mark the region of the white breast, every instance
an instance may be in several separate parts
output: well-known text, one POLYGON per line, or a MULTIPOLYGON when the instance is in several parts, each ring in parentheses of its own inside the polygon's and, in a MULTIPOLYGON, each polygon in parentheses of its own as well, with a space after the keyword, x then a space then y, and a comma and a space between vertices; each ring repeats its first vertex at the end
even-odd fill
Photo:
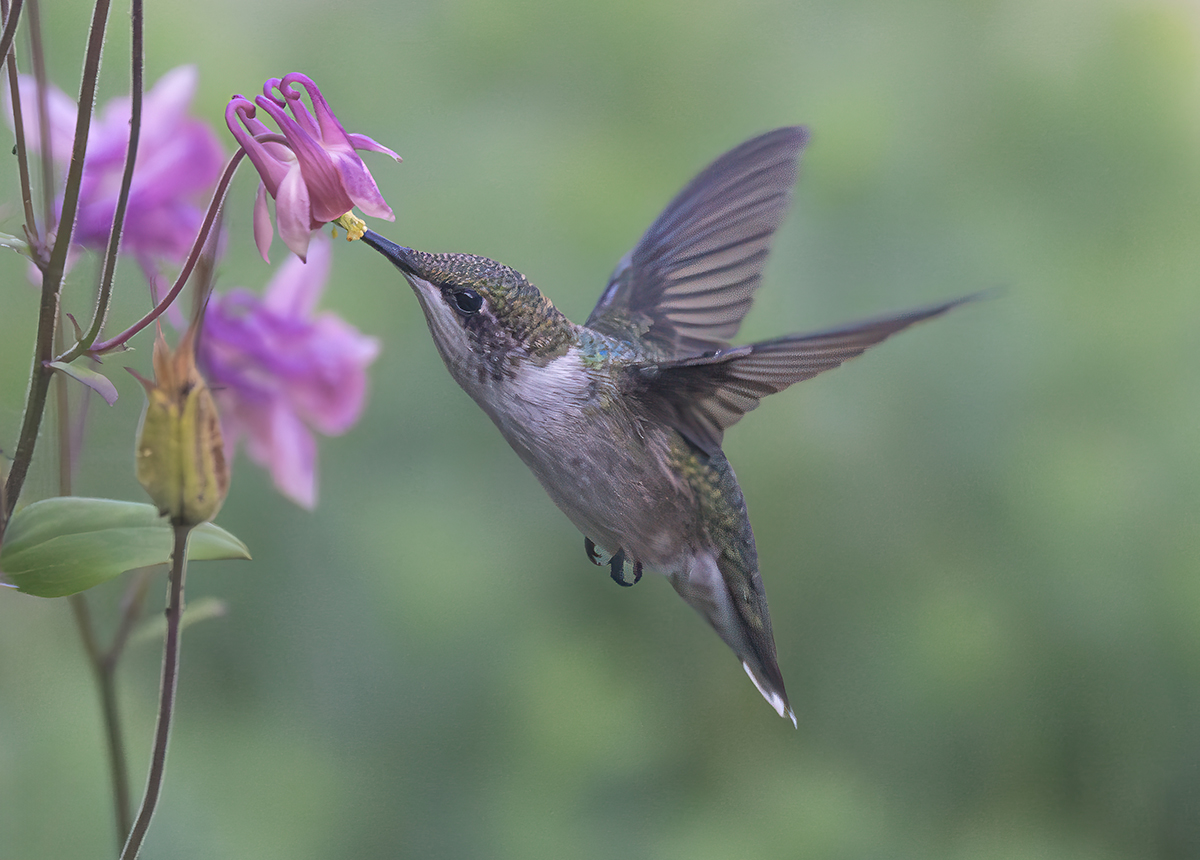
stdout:
POLYGON ((542 366, 525 364, 517 373, 493 384, 497 388, 489 393, 493 416, 505 435, 531 445, 584 432, 585 413, 596 397, 596 386, 592 376, 585 367, 577 350, 572 350, 542 366))

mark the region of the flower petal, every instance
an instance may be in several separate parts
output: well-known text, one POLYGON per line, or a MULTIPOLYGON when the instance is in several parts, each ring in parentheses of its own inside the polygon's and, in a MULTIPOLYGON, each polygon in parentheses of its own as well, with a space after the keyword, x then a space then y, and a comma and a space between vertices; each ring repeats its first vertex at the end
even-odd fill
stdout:
POLYGON ((260 181, 256 195, 253 220, 253 229, 256 245, 264 260, 269 263, 269 251, 274 235, 274 229, 268 209, 267 198, 267 190, 265 184, 260 181))
POLYGON ((349 198, 367 215, 394 221, 394 213, 382 196, 369 170, 363 162, 355 156, 355 164, 351 164, 348 159, 339 155, 334 156, 349 198))
POLYGON ((269 467, 275 484, 281 493, 309 511, 315 507, 317 492, 316 461, 316 444, 312 434, 300 419, 282 403, 277 403, 271 415, 271 448, 269 454, 269 467))
MULTIPOLYGON (((154 269, 158 260, 180 261, 189 248, 203 216, 193 198, 211 187, 220 172, 224 157, 219 141, 206 124, 187 116, 198 76, 194 67, 181 67, 168 72, 146 94, 143 105, 142 124, 137 163, 131 184, 120 251, 135 254, 143 268, 154 269)), ((73 239, 84 247, 100 248, 107 244, 114 217, 129 138, 130 98, 115 98, 98 108, 89 133, 73 239)), ((58 89, 50 87, 45 91, 53 156, 64 163, 70 158, 77 106, 58 89)), ((36 148, 39 141, 37 85, 33 78, 22 77, 20 82, 27 143, 36 148)))
POLYGON ((389 148, 380 144, 371 138, 365 135, 354 133, 349 133, 348 137, 354 149, 379 152, 389 155, 397 162, 403 162, 402 157, 389 148))
POLYGON ((304 261, 312 230, 312 220, 308 187, 297 164, 284 178, 277 193, 275 213, 277 226, 281 239, 300 259, 304 261))
POLYGON ((366 402, 367 378, 365 370, 379 354, 378 339, 365 336, 339 318, 327 314, 318 320, 312 343, 320 349, 315 357, 319 372, 310 376, 307 384, 292 392, 296 407, 309 423, 324 435, 334 436, 343 434, 358 421, 366 402))
MULTIPOLYGON (((197 66, 185 65, 174 68, 163 75, 144 96, 142 138, 143 142, 150 140, 157 146, 163 138, 170 137, 175 127, 186 123, 188 109, 197 89, 199 76, 197 66)), ((130 110, 126 109, 119 117, 121 122, 127 123, 130 110)), ((139 144, 139 157, 141 152, 139 144)))
POLYGON ((212 298, 207 308, 200 357, 208 379, 220 402, 224 426, 229 436, 243 440, 250 459, 269 469, 280 491, 299 504, 310 508, 316 499, 316 446, 312 430, 328 435, 342 434, 359 419, 366 401, 368 367, 378 354, 379 344, 330 312, 312 317, 325 285, 333 256, 330 240, 319 234, 309 243, 307 264, 291 257, 272 278, 262 298, 238 288, 212 298))
POLYGON ((273 102, 263 97, 258 97, 257 104, 271 115, 285 135, 300 166, 304 182, 308 187, 308 197, 313 227, 333 220, 351 209, 353 204, 346 192, 341 175, 323 145, 306 132, 296 121, 273 102))
POLYGON ((264 289, 263 308, 284 318, 303 319, 311 316, 324 290, 332 264, 331 242, 322 234, 316 234, 308 244, 306 261, 291 259, 281 266, 264 289))

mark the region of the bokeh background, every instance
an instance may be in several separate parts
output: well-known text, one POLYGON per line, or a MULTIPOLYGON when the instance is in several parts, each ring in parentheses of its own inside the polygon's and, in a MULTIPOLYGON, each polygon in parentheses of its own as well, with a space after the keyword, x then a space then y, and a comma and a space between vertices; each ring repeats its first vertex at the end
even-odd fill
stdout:
MULTIPOLYGON (((658 576, 621 590, 584 558, 582 540, 439 362, 415 300, 396 273, 364 246, 339 244, 325 304, 383 341, 365 417, 348 436, 322 441, 320 506, 311 514, 281 499, 263 472, 240 456, 220 523, 247 541, 255 561, 193 566, 188 596, 225 600, 227 615, 189 628, 166 790, 143 855, 158 858, 988 858, 1183 858, 1200 856, 1200 10, 1170 0, 862 0, 441 2, 216 0, 187 4, 152 2, 147 5, 147 80, 183 62, 202 69, 195 111, 220 129, 226 99, 294 69, 315 77, 347 126, 399 149, 405 164, 366 156, 398 219, 380 232, 417 248, 487 254, 524 272, 576 321, 585 318, 613 265, 695 170, 745 138, 780 124, 811 125, 800 182, 741 341, 819 327, 995 286, 996 296, 896 338, 853 363, 771 399, 726 436, 753 518, 798 732, 771 713, 724 646, 658 576)), ((66 604, 0 592, 0 859, 109 857, 114 844, 98 703, 66 604)), ((145 367, 149 340, 108 363, 122 398, 114 409, 94 404, 78 493, 141 500, 130 455, 142 393, 120 366, 145 367)), ((0 256, 0 446, 11 453, 20 419, 37 300, 17 256, 0 256)), ((119 676, 134 782, 139 795, 153 726, 160 649, 152 642, 133 648, 119 676)), ((255 178, 243 171, 230 199, 220 285, 260 288, 270 275, 249 238, 255 178)), ((89 10, 81 0, 43 3, 52 78, 75 91, 89 10)), ((126 13, 115 10, 101 96, 125 88, 126 13)), ((131 264, 113 325, 140 312, 146 298, 131 264)), ((91 592, 95 613, 111 623, 121 586, 91 592)), ((66 304, 85 317, 90 271, 82 266, 66 304)), ((27 498, 54 494, 53 462, 41 463, 27 498)), ((2 230, 20 229, 9 167, 2 230)))

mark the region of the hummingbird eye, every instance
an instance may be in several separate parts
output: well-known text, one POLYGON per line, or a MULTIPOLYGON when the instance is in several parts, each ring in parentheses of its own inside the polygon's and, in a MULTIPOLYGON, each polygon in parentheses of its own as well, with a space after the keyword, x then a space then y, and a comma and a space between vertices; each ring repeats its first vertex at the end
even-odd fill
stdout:
POLYGON ((453 292, 453 301, 458 311, 465 316, 471 315, 477 312, 481 307, 483 303, 483 297, 477 292, 470 289, 463 289, 453 292))

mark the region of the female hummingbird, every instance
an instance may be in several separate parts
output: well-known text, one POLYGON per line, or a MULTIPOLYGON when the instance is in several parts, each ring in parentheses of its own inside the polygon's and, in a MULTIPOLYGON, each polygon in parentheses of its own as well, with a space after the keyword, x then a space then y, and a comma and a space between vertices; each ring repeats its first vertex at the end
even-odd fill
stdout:
POLYGON ((774 233, 787 211, 807 130, 786 126, 750 140, 715 160, 677 195, 615 270, 585 325, 573 324, 519 272, 484 257, 461 254, 430 254, 402 247, 368 230, 362 238, 399 268, 419 300, 435 344, 452 376, 488 415, 555 502, 585 536, 585 549, 594 564, 607 564, 619 585, 634 585, 646 566, 666 575, 680 596, 704 617, 736 655, 756 687, 777 712, 796 723, 777 661, 769 613, 744 497, 721 447, 724 432, 764 397, 834 367, 914 323, 939 316, 971 297, 809 334, 795 334, 742 346, 729 345, 751 304, 774 233))

